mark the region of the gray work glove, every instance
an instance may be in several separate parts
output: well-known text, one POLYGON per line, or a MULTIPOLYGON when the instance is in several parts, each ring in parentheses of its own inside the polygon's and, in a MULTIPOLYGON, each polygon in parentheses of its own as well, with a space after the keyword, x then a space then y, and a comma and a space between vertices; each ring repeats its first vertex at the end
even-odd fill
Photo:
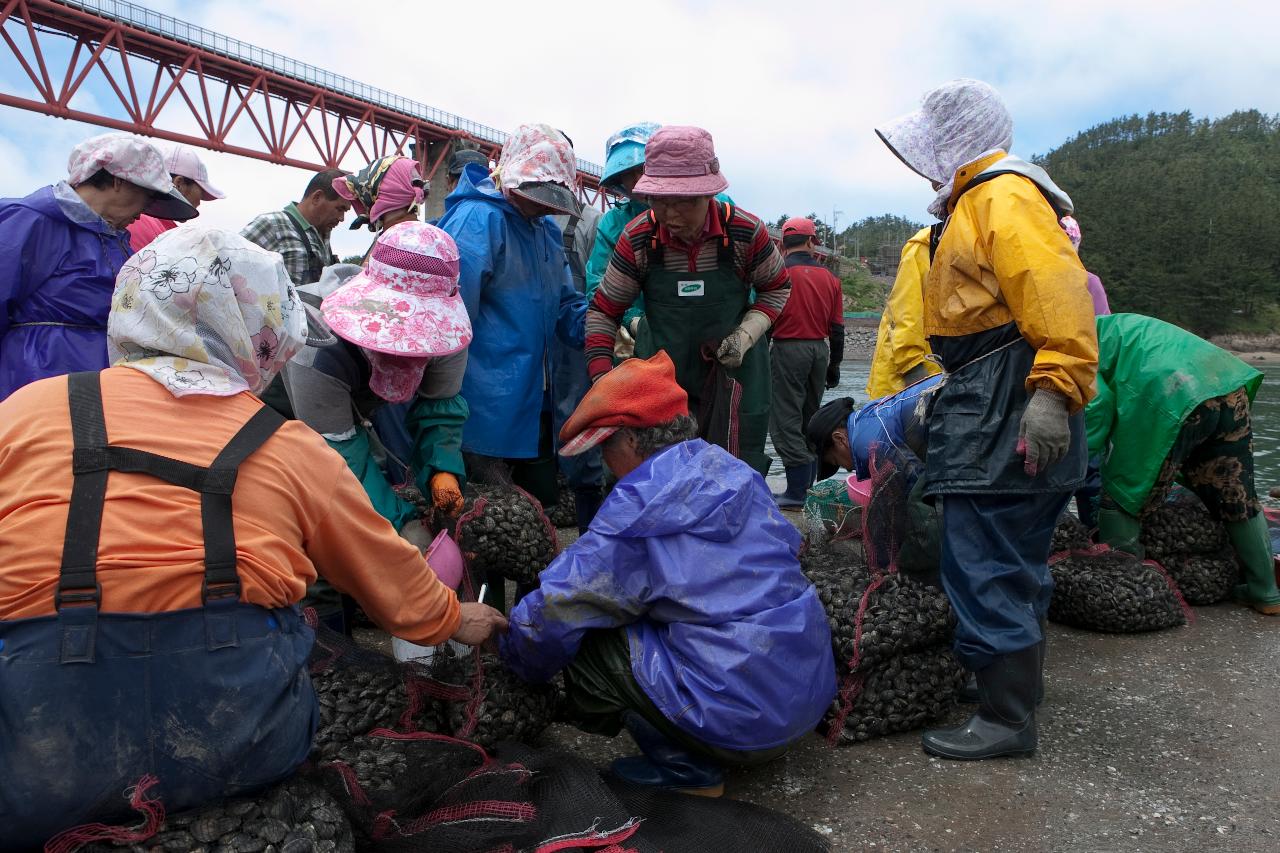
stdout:
POLYGON ((911 386, 929 377, 928 368, 926 362, 922 361, 907 371, 904 375, 904 381, 906 386, 911 386))
POLYGON ((1024 472, 1033 477, 1060 461, 1066 454, 1070 446, 1070 429, 1067 397, 1058 392, 1041 388, 1033 393, 1020 423, 1018 451, 1024 455, 1024 472))
POLYGON ((738 326, 723 339, 716 353, 717 360, 726 368, 733 369, 740 367, 747 352, 765 333, 771 325, 769 318, 761 312, 749 309, 743 317, 738 326))

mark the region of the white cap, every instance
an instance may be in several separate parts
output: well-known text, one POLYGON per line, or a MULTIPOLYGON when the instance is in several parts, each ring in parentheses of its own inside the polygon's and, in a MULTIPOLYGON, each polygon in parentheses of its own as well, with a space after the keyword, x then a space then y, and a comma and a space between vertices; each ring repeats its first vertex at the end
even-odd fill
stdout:
POLYGON ((202 200, 207 201, 225 198, 225 194, 212 185, 209 181, 207 169, 194 150, 188 147, 179 145, 170 150, 164 157, 165 164, 170 174, 187 178, 199 185, 202 191, 202 200))

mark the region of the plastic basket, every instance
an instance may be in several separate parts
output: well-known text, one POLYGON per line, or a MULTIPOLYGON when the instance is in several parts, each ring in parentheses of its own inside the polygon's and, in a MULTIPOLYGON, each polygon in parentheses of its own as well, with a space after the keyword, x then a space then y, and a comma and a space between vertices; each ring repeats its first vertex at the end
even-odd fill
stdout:
POLYGON ((849 495, 843 478, 822 480, 810 488, 806 497, 803 511, 806 523, 806 532, 810 537, 822 540, 852 538, 861 533, 862 508, 854 504, 849 495))

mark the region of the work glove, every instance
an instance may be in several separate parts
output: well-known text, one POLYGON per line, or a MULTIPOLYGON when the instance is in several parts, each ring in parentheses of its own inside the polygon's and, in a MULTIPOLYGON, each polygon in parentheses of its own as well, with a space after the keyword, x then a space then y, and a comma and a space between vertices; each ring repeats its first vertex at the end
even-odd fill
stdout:
POLYGON ((922 361, 907 371, 904 375, 904 381, 906 386, 910 386, 928 378, 929 374, 926 362, 922 361))
POLYGON ((829 364, 826 370, 825 387, 828 389, 834 389, 840 382, 840 364, 837 362, 829 364))
POLYGON ((1041 388, 1033 393, 1020 423, 1018 450, 1024 457, 1024 470, 1027 475, 1033 477, 1057 463, 1065 456, 1070 446, 1070 434, 1068 404, 1067 398, 1059 392, 1041 388))
POLYGON ((447 472, 437 472, 430 479, 430 487, 435 508, 449 515, 456 515, 463 508, 463 497, 459 483, 455 475, 447 472))
POLYGON ((620 361, 630 358, 634 355, 636 341, 633 329, 637 327, 639 318, 635 318, 630 325, 630 330, 627 325, 620 325, 615 338, 614 357, 620 361))
POLYGON ((767 316, 760 311, 748 310, 739 325, 723 339, 716 353, 717 360, 726 368, 733 369, 740 367, 746 354, 771 326, 771 322, 767 316))

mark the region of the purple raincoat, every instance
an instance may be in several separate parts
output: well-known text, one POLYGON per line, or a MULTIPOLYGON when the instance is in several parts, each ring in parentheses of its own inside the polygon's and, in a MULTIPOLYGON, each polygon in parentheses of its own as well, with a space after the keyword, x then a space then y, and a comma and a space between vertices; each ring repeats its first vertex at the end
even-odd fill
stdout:
POLYGON ((126 231, 116 231, 80 202, 76 211, 77 200, 58 200, 53 186, 42 187, 23 199, 0 199, 0 401, 17 389, 40 378, 107 367, 106 326, 116 275, 131 252, 126 231), (67 208, 84 215, 68 217, 67 208))
POLYGON ((660 451, 618 482, 586 533, 540 574, 540 586, 515 607, 501 647, 506 664, 527 681, 544 682, 570 663, 588 630, 626 626, 633 673, 641 689, 673 724, 707 745, 741 751, 767 749, 790 743, 815 727, 837 691, 828 621, 814 587, 802 573, 797 558, 801 538, 794 527, 781 516, 763 479, 750 466, 702 440, 691 440, 660 451))

